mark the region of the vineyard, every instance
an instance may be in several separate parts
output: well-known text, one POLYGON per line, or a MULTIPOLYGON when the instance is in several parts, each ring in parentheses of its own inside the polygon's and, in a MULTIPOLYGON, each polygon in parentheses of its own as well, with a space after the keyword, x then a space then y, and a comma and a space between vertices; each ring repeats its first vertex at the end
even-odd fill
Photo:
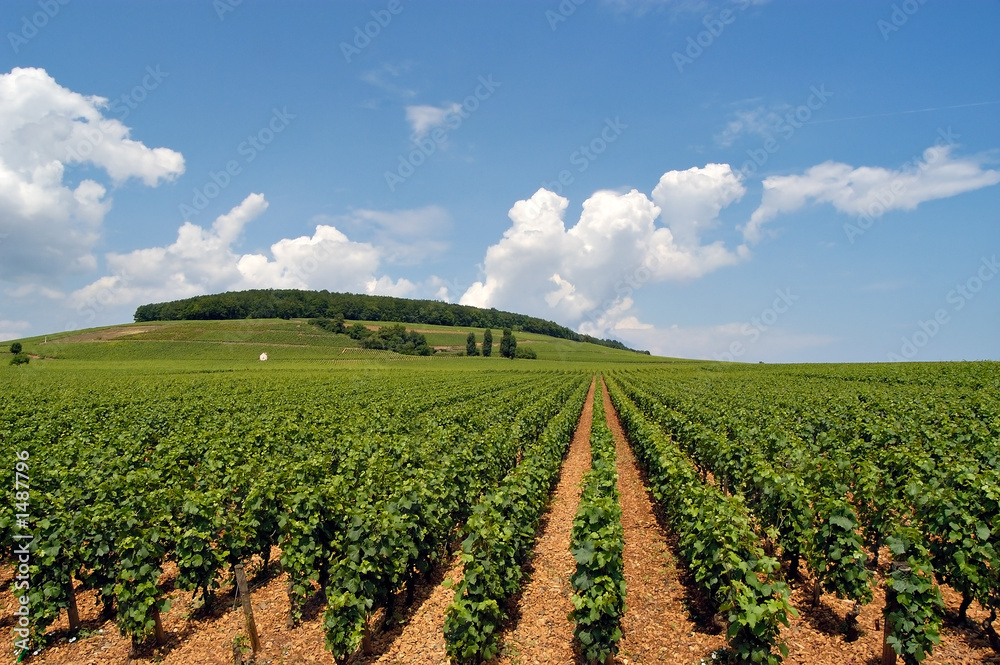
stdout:
POLYGON ((378 362, 329 364, 322 368, 232 367, 174 372, 87 368, 6 368, 0 375, 0 431, 6 499, 0 506, 1 626, 10 639, 11 661, 47 663, 176 662, 317 662, 545 662, 516 631, 536 623, 578 662, 879 663, 889 650, 903 663, 1000 662, 996 617, 1000 604, 1000 369, 995 364, 755 366, 673 362, 642 364, 461 359, 378 362), (552 601, 534 601, 544 546, 562 556, 552 601), (559 484, 568 458, 576 455, 587 471, 573 489, 559 484), (639 529, 660 548, 656 557, 635 546, 639 529), (558 502, 569 517, 549 546, 558 502))

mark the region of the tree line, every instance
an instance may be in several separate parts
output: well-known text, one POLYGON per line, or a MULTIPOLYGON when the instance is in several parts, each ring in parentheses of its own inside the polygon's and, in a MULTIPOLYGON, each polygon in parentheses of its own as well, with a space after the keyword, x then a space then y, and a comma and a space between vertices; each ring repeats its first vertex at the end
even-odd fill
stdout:
MULTIPOLYGON (((500 345, 500 356, 507 358, 537 359, 535 350, 527 347, 518 347, 516 339, 510 328, 504 328, 500 345)), ((470 331, 466 339, 466 356, 480 356, 480 350, 477 346, 475 333, 470 331)), ((485 357, 489 357, 492 353, 492 331, 488 328, 484 331, 484 336, 481 353, 485 357)))
POLYGON ((346 320, 363 321, 389 321, 406 323, 505 329, 535 333, 642 353, 649 352, 630 349, 617 340, 601 339, 579 333, 551 321, 521 314, 430 300, 417 300, 384 296, 316 291, 267 289, 242 291, 200 296, 174 301, 141 305, 136 309, 134 320, 138 322, 184 320, 212 320, 278 318, 321 318, 334 319, 339 316, 346 320))

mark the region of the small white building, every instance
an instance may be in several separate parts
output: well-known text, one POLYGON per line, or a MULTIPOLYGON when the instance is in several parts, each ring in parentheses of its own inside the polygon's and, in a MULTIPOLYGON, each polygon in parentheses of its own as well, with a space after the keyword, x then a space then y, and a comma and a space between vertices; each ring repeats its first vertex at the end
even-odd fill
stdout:
POLYGON ((261 361, 267 361, 268 359, 268 355, 266 352, 260 354, 259 359, 261 361))

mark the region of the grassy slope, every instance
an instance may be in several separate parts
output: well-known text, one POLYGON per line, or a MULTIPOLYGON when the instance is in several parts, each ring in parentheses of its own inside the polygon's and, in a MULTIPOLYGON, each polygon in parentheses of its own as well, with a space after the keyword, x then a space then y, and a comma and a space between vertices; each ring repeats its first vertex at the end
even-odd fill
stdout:
MULTIPOLYGON (((406 328, 423 332, 432 346, 445 348, 435 357, 422 359, 360 350, 356 342, 344 335, 334 335, 308 324, 306 320, 265 319, 256 320, 156 322, 105 327, 23 339, 24 353, 41 356, 27 367, 39 372, 58 367, 73 368, 146 368, 157 371, 195 371, 256 368, 264 366, 257 359, 263 351, 269 354, 268 367, 298 368, 325 366, 331 361, 341 364, 387 362, 390 355, 397 361, 454 365, 473 363, 509 363, 498 356, 501 331, 494 329, 494 358, 455 358, 459 351, 464 353, 466 337, 472 329, 481 345, 484 330, 424 324, 408 324, 406 328)), ((516 339, 537 352, 539 361, 515 361, 518 365, 533 366, 547 360, 580 363, 663 362, 668 360, 591 344, 560 339, 538 334, 517 332, 516 339)), ((388 325, 384 322, 363 322, 375 326, 388 325)))

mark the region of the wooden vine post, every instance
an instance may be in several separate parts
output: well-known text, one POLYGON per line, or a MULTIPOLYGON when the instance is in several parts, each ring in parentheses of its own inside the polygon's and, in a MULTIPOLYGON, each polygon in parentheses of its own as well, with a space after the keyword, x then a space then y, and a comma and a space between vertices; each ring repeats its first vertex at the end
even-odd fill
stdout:
POLYGON ((370 614, 365 621, 361 644, 361 652, 363 656, 369 656, 372 652, 372 634, 373 630, 372 623, 373 618, 370 614))
POLYGON ((240 596, 245 617, 245 623, 254 656, 260 651, 260 642, 255 623, 251 601, 244 568, 241 563, 237 563, 234 567, 236 582, 239 596, 240 596))
POLYGON ((851 609, 846 616, 847 629, 846 634, 846 641, 851 642, 856 641, 860 638, 858 620, 861 610, 861 605, 859 601, 855 601, 851 609))
POLYGON ((162 623, 161 617, 158 606, 155 603, 152 607, 152 612, 154 620, 154 639, 156 644, 160 646, 164 645, 166 642, 166 635, 162 623))
POLYGON ((67 608, 69 625, 70 631, 77 631, 80 627, 80 620, 78 608, 75 596, 75 591, 72 577, 70 577, 65 590, 67 598, 67 608))

